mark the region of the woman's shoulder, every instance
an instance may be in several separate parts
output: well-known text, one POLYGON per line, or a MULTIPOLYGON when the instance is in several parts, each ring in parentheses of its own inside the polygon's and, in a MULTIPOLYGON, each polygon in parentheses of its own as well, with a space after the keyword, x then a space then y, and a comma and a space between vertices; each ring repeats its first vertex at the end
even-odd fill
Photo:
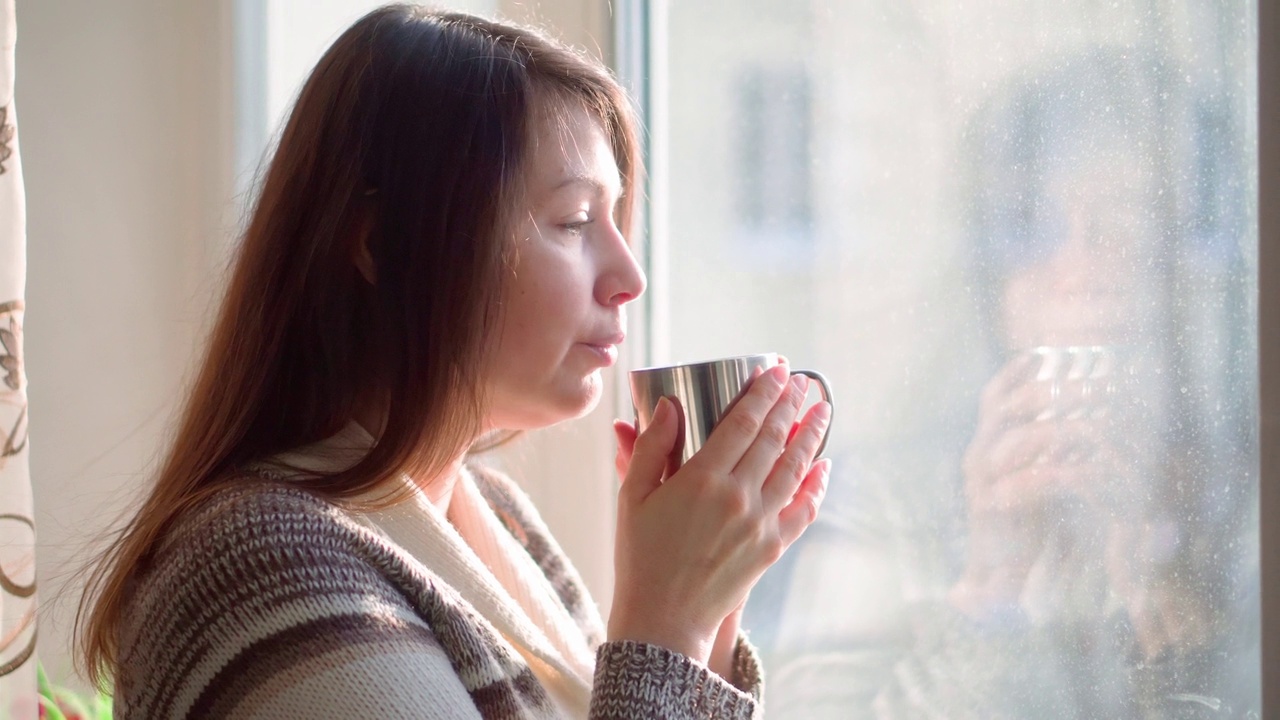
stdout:
POLYGON ((455 708, 457 717, 475 717, 475 709, 449 659, 452 655, 439 636, 473 639, 472 617, 461 610, 444 585, 412 568, 387 542, 338 504, 287 483, 248 478, 219 489, 177 517, 156 554, 134 581, 119 634, 120 652, 115 688, 118 717, 425 716, 429 710, 403 710, 403 692, 439 698, 439 705, 455 708))
POLYGON ((354 580, 374 569, 368 560, 379 552, 377 536, 360 525, 345 509, 309 491, 272 480, 253 477, 235 479, 192 504, 173 518, 153 552, 136 571, 131 589, 131 615, 137 618, 160 618, 180 614, 187 605, 208 613, 280 590, 286 594, 310 588, 318 582, 333 590, 349 584, 355 592, 354 580))
MULTIPOLYGON (((306 490, 273 481, 248 478, 217 490, 174 520, 159 548, 133 582, 120 631, 120 655, 116 690, 123 717, 222 716, 241 706, 241 698, 273 697, 277 690, 329 676, 338 668, 375 667, 383 680, 411 667, 418 675, 443 655, 434 631, 409 596, 434 590, 429 578, 409 577, 392 550, 340 506, 306 490), (390 665, 377 660, 392 649, 398 659, 390 665)), ((455 682, 433 671, 431 683, 455 682)))
POLYGON ((158 548, 157 556, 201 550, 206 547, 250 549, 270 535, 273 542, 284 541, 285 548, 309 535, 354 532, 359 526, 346 510, 314 493, 282 481, 258 476, 245 476, 228 482, 195 503, 176 517, 158 548))

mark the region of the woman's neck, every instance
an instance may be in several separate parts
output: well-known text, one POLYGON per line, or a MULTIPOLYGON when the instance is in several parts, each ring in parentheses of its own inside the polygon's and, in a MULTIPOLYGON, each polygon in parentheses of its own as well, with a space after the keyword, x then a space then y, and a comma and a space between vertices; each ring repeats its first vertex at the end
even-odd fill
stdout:
MULTIPOLYGON (((414 477, 414 482, 437 508, 447 516, 454 489, 459 479, 466 454, 465 450, 447 464, 442 472, 436 473, 431 477, 414 477)), ((385 422, 385 412, 368 405, 357 407, 354 419, 372 438, 380 438, 385 422)))
POLYGON ((445 471, 432 478, 419 480, 415 477, 415 482, 432 503, 447 517, 452 500, 453 492, 461 476, 461 470, 465 454, 456 458, 445 471))

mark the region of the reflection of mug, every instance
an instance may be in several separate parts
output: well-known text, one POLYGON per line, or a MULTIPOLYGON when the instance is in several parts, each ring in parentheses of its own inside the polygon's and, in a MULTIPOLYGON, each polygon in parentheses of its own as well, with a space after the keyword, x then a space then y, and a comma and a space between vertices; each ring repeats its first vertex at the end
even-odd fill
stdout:
MULTIPOLYGON (((633 403, 636 413, 636 427, 639 432, 649 425, 660 398, 665 396, 675 400, 684 413, 683 437, 679 439, 679 461, 682 465, 701 448, 729 407, 750 382, 757 370, 764 371, 778 364, 778 358, 775 352, 721 359, 691 364, 639 369, 630 372, 630 384, 633 403)), ((816 380, 820 388, 823 400, 834 405, 829 383, 822 374, 812 370, 792 370, 792 375, 801 374, 816 380)), ((816 455, 825 449, 830 430, 829 426, 816 455)))
POLYGON ((1035 368, 1034 381, 1047 385, 1048 403, 1035 420, 1058 419, 1103 418, 1112 410, 1121 377, 1120 358, 1115 346, 1039 346, 1030 350, 1035 368))

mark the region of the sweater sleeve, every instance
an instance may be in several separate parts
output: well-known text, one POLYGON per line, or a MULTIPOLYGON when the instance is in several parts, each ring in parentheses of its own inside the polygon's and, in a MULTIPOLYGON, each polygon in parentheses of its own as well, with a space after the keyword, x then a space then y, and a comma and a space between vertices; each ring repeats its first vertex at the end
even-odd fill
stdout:
POLYGON ((599 646, 590 714, 591 720, 681 720, 699 718, 712 718, 719 720, 762 718, 762 683, 755 652, 741 636, 735 652, 734 683, 724 680, 703 665, 682 654, 654 645, 629 641, 607 642, 599 646))
POLYGON ((116 718, 179 718, 390 717, 441 720, 478 720, 481 716, 433 631, 375 566, 361 559, 361 551, 336 524, 313 521, 317 513, 296 511, 297 498, 230 498, 174 531, 135 590, 121 630, 115 704, 116 718))

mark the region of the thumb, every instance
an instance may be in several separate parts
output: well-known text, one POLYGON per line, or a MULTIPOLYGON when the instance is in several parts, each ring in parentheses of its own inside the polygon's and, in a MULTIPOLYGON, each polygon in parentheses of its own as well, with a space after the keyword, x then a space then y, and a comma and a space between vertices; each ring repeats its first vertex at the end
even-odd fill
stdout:
POLYGON ((637 436, 635 428, 629 423, 622 420, 614 420, 613 427, 618 447, 615 459, 615 466, 619 481, 625 480, 634 452, 637 436))
POLYGON ((636 439, 630 464, 621 493, 631 493, 635 501, 643 500, 661 485, 670 454, 674 448, 679 429, 676 408, 670 398, 664 397, 659 400, 650 424, 636 439))

